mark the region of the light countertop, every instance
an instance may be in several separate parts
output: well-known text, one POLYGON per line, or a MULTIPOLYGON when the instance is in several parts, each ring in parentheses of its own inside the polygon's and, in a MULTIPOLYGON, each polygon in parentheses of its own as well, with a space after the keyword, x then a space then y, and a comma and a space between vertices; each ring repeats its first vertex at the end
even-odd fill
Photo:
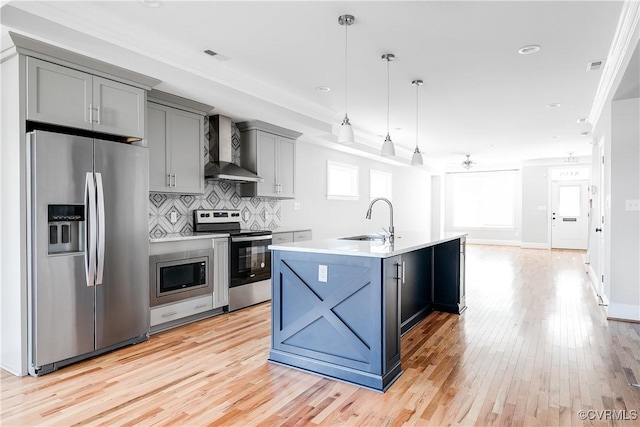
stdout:
POLYGON ((465 233, 451 233, 439 238, 431 238, 426 234, 418 232, 408 232, 404 233, 398 233, 393 244, 386 241, 377 240, 372 241, 343 240, 338 238, 313 240, 271 245, 267 248, 275 250, 342 255, 386 258, 424 248, 465 237, 465 233))

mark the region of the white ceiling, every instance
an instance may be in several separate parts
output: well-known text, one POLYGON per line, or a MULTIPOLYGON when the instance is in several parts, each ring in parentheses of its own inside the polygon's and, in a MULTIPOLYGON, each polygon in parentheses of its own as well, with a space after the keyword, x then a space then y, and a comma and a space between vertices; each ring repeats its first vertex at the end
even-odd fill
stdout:
POLYGON ((333 147, 344 110, 344 28, 338 24, 338 15, 354 14, 356 22, 348 28, 349 50, 348 113, 356 132, 356 148, 376 154, 382 143, 387 117, 386 62, 379 59, 383 53, 394 53, 397 59, 390 64, 390 131, 398 155, 407 162, 415 145, 416 91, 410 82, 418 77, 426 82, 419 90, 419 144, 428 165, 458 165, 468 152, 479 163, 496 163, 591 154, 590 138, 579 135, 592 127, 576 122, 589 116, 602 71, 587 72, 587 62, 607 57, 622 7, 621 1, 455 1, 249 2, 241 1, 161 2, 158 8, 149 8, 139 1, 113 2, 53 2, 13 1, 1 7, 3 32, 8 29, 163 80, 156 88, 215 106, 214 112, 230 115, 234 120, 259 119, 304 132, 304 139, 333 147), (518 49, 531 43, 543 46, 539 54, 519 55, 518 49), (208 48, 229 59, 222 61, 202 53, 208 48), (331 92, 317 92, 317 86, 330 86, 331 92), (551 103, 560 103, 560 108, 546 108, 551 103))

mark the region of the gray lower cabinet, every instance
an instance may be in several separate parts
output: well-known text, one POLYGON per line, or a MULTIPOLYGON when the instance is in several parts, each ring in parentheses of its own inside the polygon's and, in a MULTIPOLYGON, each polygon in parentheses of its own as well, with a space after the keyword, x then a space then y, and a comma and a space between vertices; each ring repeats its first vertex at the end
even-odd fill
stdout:
POLYGON ((295 166, 296 162, 295 147, 296 140, 301 134, 297 132, 282 128, 259 121, 251 121, 236 124, 241 133, 242 141, 242 166, 263 178, 264 182, 242 184, 241 193, 243 197, 268 197, 285 199, 290 198, 295 198, 295 166))
POLYGON ((187 194, 204 194, 204 116, 151 101, 147 102, 150 191, 187 194))
POLYGON ((146 93, 142 89, 35 58, 29 57, 27 61, 27 120, 53 124, 142 139, 145 135, 145 110, 146 93))
POLYGON ((300 231, 282 232, 272 232, 272 244, 279 244, 310 240, 312 239, 312 230, 298 230, 300 231))
MULTIPOLYGON (((151 242, 149 248, 149 252, 151 256, 168 254, 173 255, 184 255, 191 251, 206 250, 213 248, 213 258, 209 264, 213 282, 212 291, 202 295, 198 295, 159 305, 151 305, 150 310, 150 332, 154 333, 223 313, 228 305, 229 259, 229 241, 227 237, 218 238, 188 239, 175 241, 151 242)), ((152 264, 154 258, 150 258, 150 270, 155 269, 156 265, 152 264)), ((150 292, 155 292, 155 283, 150 283, 150 292)), ((150 273, 150 281, 152 282, 157 275, 150 273)))
POLYGON ((214 269, 213 273, 214 277, 214 293, 213 308, 220 308, 228 305, 229 292, 228 291, 230 262, 229 259, 229 242, 228 238, 216 238, 214 241, 214 269))

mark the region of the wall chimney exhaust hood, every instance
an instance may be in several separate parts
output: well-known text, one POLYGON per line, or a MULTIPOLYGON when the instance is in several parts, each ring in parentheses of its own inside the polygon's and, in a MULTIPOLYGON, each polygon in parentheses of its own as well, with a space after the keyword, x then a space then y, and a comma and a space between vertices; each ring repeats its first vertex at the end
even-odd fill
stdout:
POLYGON ((220 180, 239 182, 263 182, 264 180, 256 174, 237 165, 232 162, 232 143, 231 120, 228 116, 216 115, 209 118, 209 157, 208 161, 205 165, 205 179, 209 181, 220 180))

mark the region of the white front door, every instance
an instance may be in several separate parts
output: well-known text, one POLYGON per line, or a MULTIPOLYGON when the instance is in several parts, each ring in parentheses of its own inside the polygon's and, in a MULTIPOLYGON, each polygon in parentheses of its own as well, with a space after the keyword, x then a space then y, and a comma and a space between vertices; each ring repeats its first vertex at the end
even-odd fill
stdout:
POLYGON ((551 248, 574 249, 587 249, 588 221, 588 180, 572 180, 570 181, 552 181, 552 233, 551 248))

